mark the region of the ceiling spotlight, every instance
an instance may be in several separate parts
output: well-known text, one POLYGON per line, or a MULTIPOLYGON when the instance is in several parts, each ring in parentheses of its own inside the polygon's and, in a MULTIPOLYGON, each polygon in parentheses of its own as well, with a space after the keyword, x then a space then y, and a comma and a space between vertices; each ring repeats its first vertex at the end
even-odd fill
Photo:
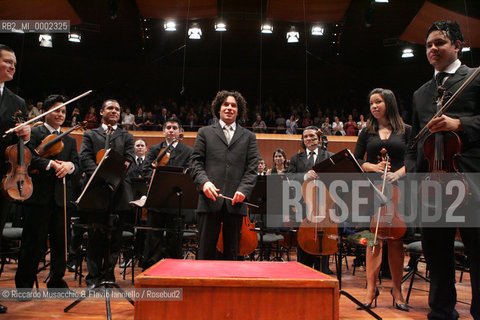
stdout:
POLYGON ((287 31, 286 37, 287 39, 287 43, 294 43, 299 42, 299 31, 298 33, 293 25, 288 33, 287 31))
POLYGON ((215 23, 215 30, 218 32, 222 32, 227 31, 226 24, 226 23, 222 21, 219 21, 215 23))
POLYGON ((261 26, 261 33, 269 34, 273 33, 273 25, 269 23, 266 23, 261 26))
POLYGON ((176 31, 176 25, 175 21, 171 20, 169 20, 164 23, 164 27, 165 31, 176 31))
POLYGON ((414 54, 412 49, 408 48, 407 48, 405 49, 404 49, 402 54, 402 58, 409 58, 414 57, 414 54))
POLYGON ((39 45, 42 47, 52 48, 53 47, 52 36, 49 34, 40 34, 39 39, 39 45))
POLYGON ((471 48, 469 47, 463 47, 461 51, 464 52, 470 52, 471 50, 471 48))
POLYGON ((322 26, 318 25, 314 25, 313 27, 312 25, 311 34, 314 36, 322 36, 324 33, 324 28, 322 26))
POLYGON ((193 23, 189 29, 188 32, 189 39, 201 39, 202 33, 202 32, 198 24, 197 23, 193 23))
POLYGON ((79 33, 73 32, 68 35, 68 41, 73 42, 80 43, 81 41, 81 35, 79 33))
POLYGON ((376 3, 389 3, 389 0, 375 0, 376 3))

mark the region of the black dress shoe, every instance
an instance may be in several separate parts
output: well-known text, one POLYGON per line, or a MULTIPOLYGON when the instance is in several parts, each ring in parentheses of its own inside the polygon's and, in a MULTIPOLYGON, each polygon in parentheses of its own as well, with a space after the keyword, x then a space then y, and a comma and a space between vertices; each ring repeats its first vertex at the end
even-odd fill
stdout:
POLYGON ((3 305, 0 304, 0 313, 6 313, 7 311, 7 307, 3 305))
POLYGON ((404 271, 406 272, 410 272, 412 269, 413 268, 409 265, 408 265, 404 267, 404 271))

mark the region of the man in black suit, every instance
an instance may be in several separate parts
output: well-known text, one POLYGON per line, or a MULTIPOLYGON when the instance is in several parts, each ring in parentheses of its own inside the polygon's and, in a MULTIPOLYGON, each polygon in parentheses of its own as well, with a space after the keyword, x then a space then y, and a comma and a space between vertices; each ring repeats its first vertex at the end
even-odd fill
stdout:
MULTIPOLYGON (((32 157, 30 168, 39 172, 31 175, 33 186, 33 195, 23 203, 24 211, 24 222, 18 267, 15 277, 16 287, 29 289, 33 288, 39 262, 45 252, 47 236, 49 236, 51 263, 49 280, 47 284, 47 288, 68 288, 67 284, 63 279, 66 265, 65 248, 65 226, 68 230, 69 218, 64 216, 64 189, 63 180, 65 176, 66 198, 67 206, 71 207, 72 193, 71 176, 80 172, 76 141, 73 137, 67 135, 63 139, 63 150, 55 156, 44 158, 37 155, 34 150, 39 146, 46 137, 52 134, 60 135, 60 126, 64 123, 66 114, 66 107, 63 107, 46 115, 44 124, 38 127, 34 127, 31 132, 31 139, 27 145, 31 151, 32 157)), ((51 95, 45 100, 44 105, 46 110, 56 107, 68 100, 62 95, 51 95)))
MULTIPOLYGON (((9 134, 3 137, 3 133, 9 129, 15 126, 14 114, 20 110, 25 118, 27 115, 27 111, 25 103, 23 99, 16 95, 5 86, 5 82, 12 80, 15 72, 16 63, 16 59, 14 51, 6 45, 0 44, 0 151, 0 172, 2 179, 7 172, 8 167, 5 161, 5 154, 4 150, 9 146, 17 142, 17 136, 22 137, 25 141, 29 141, 31 131, 29 126, 24 126, 16 130, 16 134, 9 134)), ((2 233, 10 206, 10 202, 2 196, 0 196, 0 231, 2 233)), ((0 313, 6 313, 7 307, 0 305, 0 313)))
MULTIPOLYGON (((163 230, 158 231, 148 230, 145 242, 144 259, 144 263, 143 267, 146 269, 158 261, 163 258, 174 258, 178 259, 182 258, 182 237, 175 230, 179 223, 177 216, 177 211, 172 212, 159 208, 156 210, 149 210, 147 217, 147 225, 152 227, 169 229, 165 234, 163 230)), ((179 140, 182 129, 180 122, 177 118, 169 117, 163 125, 163 132, 165 136, 165 141, 155 145, 150 148, 143 166, 143 174, 147 179, 151 179, 153 172, 153 168, 152 163, 154 163, 161 152, 170 145, 172 149, 169 153, 169 159, 166 165, 188 168, 190 164, 190 157, 192 152, 192 148, 184 144, 179 140)))
MULTIPOLYGON (((108 219, 113 218, 115 222, 111 241, 111 252, 108 270, 104 270, 105 263, 104 258, 107 248, 107 234, 96 228, 89 231, 87 249, 87 264, 89 272, 86 278, 87 283, 91 289, 103 280, 114 281, 114 269, 119 253, 123 224, 126 215, 130 213, 131 208, 129 203, 132 199, 130 187, 125 179, 119 186, 112 198, 110 205, 109 212, 104 212, 92 213, 89 217, 91 221, 108 226, 108 219), (108 213, 113 213, 111 217, 108 213)), ((88 178, 92 175, 97 166, 96 159, 96 155, 101 149, 105 149, 106 133, 108 130, 108 125, 111 125, 113 132, 110 136, 107 148, 111 148, 125 157, 127 166, 134 161, 134 140, 132 135, 127 131, 121 129, 118 123, 120 118, 121 110, 119 103, 116 100, 110 99, 104 101, 100 111, 102 119, 102 125, 95 129, 90 130, 84 133, 83 139, 80 152, 80 160, 82 167, 88 178)))
POLYGON ((134 147, 135 157, 135 161, 131 163, 130 167, 129 167, 127 175, 130 179, 133 178, 142 178, 143 176, 142 171, 143 163, 144 163, 147 151, 147 145, 145 140, 141 138, 135 140, 134 147))
MULTIPOLYGON (((413 133, 414 137, 425 125, 433 134, 446 131, 455 132, 460 137, 462 144, 461 156, 457 159, 459 172, 466 172, 471 194, 467 204, 455 211, 454 216, 465 216, 468 227, 461 227, 460 232, 470 264, 472 295, 471 314, 475 320, 480 318, 480 231, 478 223, 480 215, 480 185, 478 180, 471 177, 480 170, 480 81, 478 77, 463 91, 444 115, 430 121, 438 109, 435 102, 438 96, 438 87, 445 87, 447 92, 454 93, 475 70, 461 64, 459 58, 464 41, 458 22, 440 21, 433 24, 427 32, 426 41, 426 53, 428 61, 434 68, 434 77, 419 88, 413 95, 413 133)), ((456 301, 455 280, 454 243, 456 227, 435 226, 422 228, 423 237, 422 242, 424 253, 429 269, 430 280, 429 305, 431 309, 428 319, 457 319, 459 315, 455 308, 456 301)), ((428 172, 421 143, 407 154, 407 172, 428 172)))
MULTIPOLYGON (((291 158, 287 173, 291 174, 295 173, 295 179, 299 180, 302 183, 319 177, 313 169, 312 171, 313 166, 332 156, 333 153, 323 150, 319 145, 321 141, 317 136, 318 128, 314 126, 310 126, 305 128, 302 134, 302 147, 306 151, 295 155, 291 158)), ((297 249, 297 260, 302 263, 328 274, 332 273, 329 268, 328 263, 328 256, 321 256, 320 260, 318 256, 310 255, 299 247, 297 249)))
POLYGON ((220 230, 221 222, 223 222, 223 241, 224 249, 223 258, 229 260, 237 260, 241 225, 243 218, 246 213, 246 205, 242 203, 245 199, 249 197, 255 185, 257 174, 257 167, 259 152, 255 135, 239 125, 237 121, 244 117, 246 113, 246 101, 240 93, 235 91, 219 91, 212 103, 212 111, 218 117, 219 122, 199 130, 195 143, 191 161, 191 175, 200 193, 198 202, 197 211, 199 219, 199 245, 197 259, 211 260, 216 258, 216 245, 220 230), (219 196, 220 193, 234 200, 227 200, 219 196))

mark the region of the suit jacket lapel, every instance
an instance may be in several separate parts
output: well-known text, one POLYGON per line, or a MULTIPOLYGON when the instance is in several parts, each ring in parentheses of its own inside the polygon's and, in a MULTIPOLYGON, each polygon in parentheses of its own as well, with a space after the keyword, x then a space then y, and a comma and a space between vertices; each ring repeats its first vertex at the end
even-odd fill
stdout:
POLYGON ((1 99, 0 112, 0 118, 3 119, 6 117, 11 116, 5 114, 8 110, 10 108, 6 107, 12 104, 13 104, 12 98, 12 94, 8 88, 4 87, 4 91, 1 99))
MULTIPOLYGON (((467 69, 463 64, 455 73, 446 80, 444 84, 447 90, 448 90, 455 84, 460 81, 465 79, 465 77, 467 74, 467 69)), ((454 93, 453 91, 452 94, 454 93)))
MULTIPOLYGON (((232 145, 242 136, 244 128, 242 127, 237 123, 235 131, 233 136, 230 142, 230 145, 232 145)), ((222 132, 223 134, 223 131, 222 132)))

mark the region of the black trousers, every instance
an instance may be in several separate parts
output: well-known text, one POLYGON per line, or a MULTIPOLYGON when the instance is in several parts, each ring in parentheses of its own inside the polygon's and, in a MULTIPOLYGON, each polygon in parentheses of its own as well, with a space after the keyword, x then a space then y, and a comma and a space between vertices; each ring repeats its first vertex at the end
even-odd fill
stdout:
POLYGON ((89 214, 88 219, 90 226, 88 233, 87 254, 87 260, 88 274, 86 278, 87 285, 98 284, 104 280, 111 281, 115 281, 114 270, 119 254, 122 241, 122 234, 125 218, 130 211, 120 212, 110 214, 105 212, 93 213, 89 214), (110 243, 109 249, 109 236, 111 236, 110 243))
MULTIPOLYGON (((17 288, 33 288, 34 283, 38 268, 39 263, 45 252, 47 235, 49 239, 51 252, 50 277, 47 287, 67 287, 63 278, 66 266, 65 257, 65 244, 64 215, 63 208, 52 203, 48 205, 24 205, 24 222, 18 267, 15 277, 15 283, 17 288)), ((67 231, 69 221, 67 219, 67 231)))
MULTIPOLYGON (((458 314, 455 308, 456 301, 455 276, 454 241, 456 232, 456 228, 422 228, 423 237, 422 244, 426 261, 430 270, 430 281, 429 304, 431 311, 428 315, 428 319, 458 319, 458 314)), ((465 252, 469 259, 470 263, 470 270, 472 297, 470 312, 474 319, 480 319, 480 228, 475 228, 460 228, 461 237, 465 247, 465 252)), ((473 201, 468 205, 460 210, 468 215, 476 216, 480 215, 480 202, 473 201)))
POLYGON ((198 213, 199 225, 199 242, 197 258, 199 260, 214 260, 220 258, 224 260, 237 260, 239 249, 240 232, 243 219, 242 215, 228 213, 225 204, 220 212, 202 213, 198 213), (222 221, 223 223, 223 239, 224 251, 221 257, 217 256, 217 251, 216 247, 222 221))
POLYGON ((149 210, 147 217, 147 227, 164 228, 168 230, 153 231, 148 229, 145 240, 144 257, 144 268, 147 268, 164 258, 169 258, 178 259, 182 258, 182 233, 177 233, 177 228, 181 230, 182 228, 182 223, 181 218, 174 214, 170 214, 161 212, 149 210))

